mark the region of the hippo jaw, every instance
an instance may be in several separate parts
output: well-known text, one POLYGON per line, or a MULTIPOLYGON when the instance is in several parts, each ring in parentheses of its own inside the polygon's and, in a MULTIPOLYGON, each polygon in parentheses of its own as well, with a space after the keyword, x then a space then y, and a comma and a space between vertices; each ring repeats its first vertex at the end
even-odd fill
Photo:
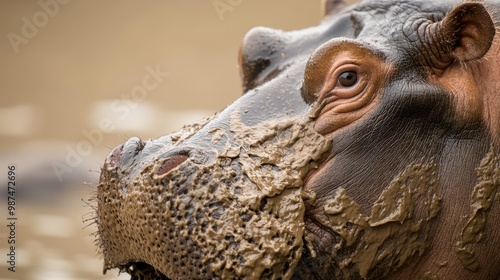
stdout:
MULTIPOLYGON (((248 127, 242 124, 237 111, 231 115, 230 132, 215 128, 208 130, 214 142, 224 142, 224 150, 205 163, 197 163, 189 158, 162 175, 161 163, 144 165, 130 165, 124 170, 119 163, 110 167, 110 163, 116 163, 117 152, 113 152, 104 165, 97 194, 99 242, 104 258, 104 271, 114 268, 130 273, 133 279, 139 275, 145 279, 228 279, 236 276, 247 279, 290 279, 301 257, 303 249, 305 201, 313 196, 302 189, 304 177, 316 165, 330 148, 330 141, 314 131, 312 118, 288 118, 254 127, 248 127)), ((153 143, 144 143, 146 148, 153 143)))

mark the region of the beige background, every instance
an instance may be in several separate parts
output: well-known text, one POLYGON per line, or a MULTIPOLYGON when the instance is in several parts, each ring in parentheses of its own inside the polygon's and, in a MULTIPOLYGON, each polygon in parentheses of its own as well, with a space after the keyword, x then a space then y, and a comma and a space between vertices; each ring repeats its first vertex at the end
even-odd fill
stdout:
POLYGON ((91 210, 84 203, 92 193, 102 161, 110 149, 133 135, 144 139, 153 138, 173 131, 185 123, 197 120, 223 108, 238 97, 241 91, 236 59, 241 39, 248 30, 259 25, 288 30, 314 26, 322 17, 320 1, 252 0, 181 1, 165 0, 138 1, 126 0, 99 1, 95 0, 58 0, 23 1, 19 0, 0 0, 0 187, 0 226, 0 279, 127 279, 126 274, 118 277, 115 270, 101 277, 101 262, 95 252, 90 234, 96 229, 92 226, 86 227, 82 220, 91 216, 91 210), (17 166, 17 273, 7 271, 6 257, 7 168, 11 163, 17 166), (155 88, 147 90, 144 100, 134 101, 130 96, 135 87, 141 86, 148 73, 148 67, 169 73, 155 88), (108 119, 113 125, 113 131, 102 131, 98 123, 108 119), (54 165, 67 167, 60 182, 54 171, 54 165), (230 5, 230 10, 220 13, 214 8, 214 3, 230 5), (93 144, 84 134, 94 132, 93 144), (46 11, 40 3, 52 3, 46 11), (118 104, 122 111, 113 110, 118 104))

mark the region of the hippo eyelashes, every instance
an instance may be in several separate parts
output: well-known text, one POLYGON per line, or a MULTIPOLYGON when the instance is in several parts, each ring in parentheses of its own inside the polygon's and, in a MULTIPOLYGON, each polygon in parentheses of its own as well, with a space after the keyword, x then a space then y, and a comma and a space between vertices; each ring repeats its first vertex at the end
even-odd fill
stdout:
POLYGON ((305 100, 313 100, 313 114, 316 118, 315 130, 324 135, 329 134, 363 117, 375 104, 378 96, 387 80, 392 68, 377 51, 366 45, 344 38, 337 38, 329 41, 318 48, 312 55, 307 63, 304 75, 303 95, 305 100))

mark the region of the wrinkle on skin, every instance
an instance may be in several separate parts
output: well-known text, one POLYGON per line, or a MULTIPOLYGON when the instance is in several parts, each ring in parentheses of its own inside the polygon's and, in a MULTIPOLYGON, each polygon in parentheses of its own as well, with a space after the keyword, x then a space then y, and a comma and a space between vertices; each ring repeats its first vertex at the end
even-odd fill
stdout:
POLYGON ((442 76, 431 75, 429 79, 431 83, 435 83, 445 87, 450 94, 450 99, 452 99, 454 106, 454 118, 457 124, 464 126, 470 123, 475 123, 480 122, 483 112, 483 102, 481 94, 474 79, 473 73, 470 71, 466 71, 460 63, 457 62, 445 69, 442 76))
POLYGON ((500 100, 499 96, 500 92, 500 68, 498 63, 500 60, 500 30, 497 28, 497 33, 489 53, 482 59, 476 62, 471 63, 468 70, 473 76, 473 80, 481 94, 480 96, 483 107, 482 116, 490 131, 490 134, 494 142, 496 147, 500 147, 500 100))
MULTIPOLYGON (((484 122, 488 128, 495 146, 500 147, 500 110, 500 99, 497 97, 500 92, 500 82, 497 77, 500 77, 500 69, 498 66, 498 60, 500 57, 500 42, 495 42, 489 52, 483 59, 466 63, 455 63, 451 65, 443 72, 442 76, 431 75, 429 81, 443 86, 451 95, 454 106, 454 117, 459 125, 465 126, 471 123, 477 123, 484 122)), ((500 41, 500 35, 497 35, 496 41, 500 41)))
POLYGON ((314 117, 316 117, 315 128, 320 134, 327 135, 347 126, 360 119, 375 107, 385 84, 392 75, 395 68, 385 62, 382 54, 373 49, 369 45, 344 38, 333 39, 319 47, 312 55, 307 64, 304 75, 304 88, 307 94, 313 96, 316 102, 312 109, 314 117), (354 86, 343 88, 338 86, 337 80, 342 71, 353 71, 357 73, 358 81, 354 86))

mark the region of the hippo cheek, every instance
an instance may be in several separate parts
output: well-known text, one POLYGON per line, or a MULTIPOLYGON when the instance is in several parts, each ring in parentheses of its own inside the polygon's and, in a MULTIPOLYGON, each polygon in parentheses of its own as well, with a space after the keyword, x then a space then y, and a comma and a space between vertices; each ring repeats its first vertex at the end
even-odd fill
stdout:
POLYGON ((133 172, 140 175, 132 179, 116 177, 112 172, 103 172, 98 190, 98 223, 100 236, 99 240, 105 260, 104 270, 118 268, 136 277, 147 274, 149 278, 162 276, 177 279, 229 279, 235 276, 250 279, 290 279, 303 251, 304 215, 305 209, 304 198, 309 196, 302 189, 304 175, 322 159, 322 155, 330 149, 330 142, 315 132, 310 119, 287 119, 256 127, 245 127, 233 113, 230 127, 234 136, 213 162, 200 164, 189 158, 174 168, 170 168, 179 158, 147 165, 143 170, 133 172))

